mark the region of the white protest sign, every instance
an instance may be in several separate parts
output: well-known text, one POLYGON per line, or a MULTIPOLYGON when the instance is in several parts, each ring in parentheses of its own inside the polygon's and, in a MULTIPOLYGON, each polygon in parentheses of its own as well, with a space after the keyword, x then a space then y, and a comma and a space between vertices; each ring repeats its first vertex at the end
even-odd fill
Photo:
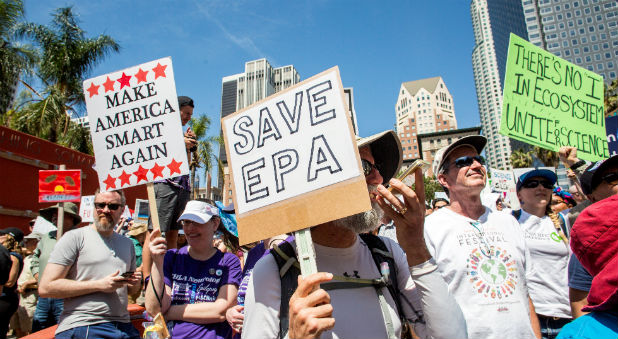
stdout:
POLYGON ((81 199, 80 205, 79 214, 82 219, 82 222, 93 222, 94 220, 93 216, 94 204, 94 195, 89 195, 91 196, 82 196, 81 199))
POLYGON ((491 182, 492 190, 498 192, 508 192, 509 187, 514 187, 515 185, 513 174, 511 171, 494 169, 495 168, 490 168, 491 176, 491 182))
POLYGON ((35 221, 34 225, 33 226, 32 233, 46 234, 50 232, 51 231, 57 230, 57 228, 55 225, 44 218, 40 216, 38 216, 35 221))
POLYGON ((140 199, 136 199, 135 206, 134 215, 133 219, 137 221, 143 222, 147 222, 148 221, 149 213, 149 202, 148 200, 140 199))
POLYGON ((258 240, 271 236, 304 228, 369 209, 370 205, 350 119, 344 106, 343 93, 338 68, 334 67, 286 90, 272 96, 222 120, 227 155, 231 169, 238 225, 241 242, 258 240))
POLYGON ((86 80, 83 84, 100 187, 104 191, 134 186, 181 175, 188 174, 189 170, 178 105, 171 58, 167 57, 86 80))

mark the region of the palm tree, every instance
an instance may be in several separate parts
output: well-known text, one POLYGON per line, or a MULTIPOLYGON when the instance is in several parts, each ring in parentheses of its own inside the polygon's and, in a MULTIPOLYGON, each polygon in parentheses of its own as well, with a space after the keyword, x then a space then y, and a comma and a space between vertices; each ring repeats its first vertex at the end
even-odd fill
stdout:
POLYGON ((206 136, 211 123, 210 118, 205 115, 201 115, 196 119, 194 118, 188 123, 195 134, 198 141, 197 144, 197 150, 192 153, 192 160, 190 164, 192 189, 192 195, 193 199, 197 198, 198 187, 196 187, 196 169, 203 167, 205 171, 207 179, 207 185, 210 189, 209 175, 213 167, 213 162, 215 161, 220 164, 219 168, 222 168, 220 161, 214 154, 214 144, 222 144, 221 136, 206 136))
POLYGON ((0 114, 6 113, 13 98, 14 92, 20 77, 21 73, 30 73, 37 59, 36 51, 30 45, 24 45, 14 41, 14 30, 18 20, 22 18, 24 11, 23 2, 20 0, 0 0, 0 114))
POLYGON ((550 167, 555 167, 558 165, 559 161, 559 157, 557 153, 553 151, 539 147, 540 146, 535 146, 533 150, 534 154, 545 166, 550 167))
POLYGON ((614 79, 609 85, 605 86, 604 96, 605 116, 606 117, 610 116, 610 113, 612 113, 618 109, 618 79, 614 79))
POLYGON ((511 153, 511 155, 510 159, 512 164, 514 168, 523 168, 530 167, 532 164, 533 160, 531 155, 530 152, 527 152, 522 149, 517 149, 511 153))

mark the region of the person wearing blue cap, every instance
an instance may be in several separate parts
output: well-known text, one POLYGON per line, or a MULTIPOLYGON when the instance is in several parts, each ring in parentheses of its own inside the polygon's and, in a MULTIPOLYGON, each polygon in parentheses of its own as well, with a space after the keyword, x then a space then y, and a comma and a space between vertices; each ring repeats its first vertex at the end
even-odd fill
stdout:
POLYGON ((569 258, 568 241, 563 228, 564 224, 558 215, 551 210, 552 190, 557 180, 556 174, 550 170, 540 169, 534 169, 523 174, 519 177, 516 187, 518 196, 522 209, 513 213, 520 223, 534 269, 528 277, 528 287, 539 321, 543 338, 555 338, 563 326, 570 322, 572 318, 569 300, 567 270, 569 258))

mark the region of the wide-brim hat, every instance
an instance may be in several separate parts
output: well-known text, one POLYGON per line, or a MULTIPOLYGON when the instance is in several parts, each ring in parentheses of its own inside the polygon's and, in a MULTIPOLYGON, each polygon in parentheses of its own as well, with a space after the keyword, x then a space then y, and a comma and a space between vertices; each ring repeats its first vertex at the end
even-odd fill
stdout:
POLYGON ((618 165, 618 155, 615 155, 607 159, 595 162, 588 166, 584 172, 580 177, 580 181, 582 188, 583 193, 588 195, 592 193, 601 182, 601 174, 609 167, 618 165))
POLYGON ((403 161, 401 144, 399 139, 394 131, 389 130, 364 138, 357 137, 357 146, 359 149, 365 146, 369 146, 375 161, 379 168, 380 173, 383 178, 383 184, 387 183, 398 171, 401 166, 403 161))
POLYGON ((476 135, 472 135, 470 136, 466 136, 460 139, 449 145, 442 148, 436 152, 432 165, 432 168, 434 175, 437 175, 443 166, 444 162, 450 153, 456 149, 463 146, 471 146, 476 150, 479 155, 483 150, 488 140, 484 136, 476 135))
POLYGON ((178 219, 178 221, 184 220, 188 220, 193 221, 200 224, 204 224, 208 222, 213 216, 220 216, 217 208, 205 202, 196 200, 193 200, 186 203, 185 209, 182 214, 178 219))
POLYGON ((554 186, 557 181, 557 175, 553 171, 545 169, 535 169, 530 171, 523 173, 518 179, 516 186, 516 190, 519 191, 527 180, 534 177, 542 177, 550 181, 554 186))
POLYGON ((145 223, 138 222, 134 222, 127 234, 134 237, 144 233, 148 231, 147 224, 145 223))
POLYGON ((23 240, 31 239, 35 239, 39 241, 41 240, 42 236, 42 234, 37 232, 32 232, 23 238, 25 239, 23 240))
MULTIPOLYGON (((81 223, 82 219, 79 215, 79 210, 76 204, 69 202, 64 202, 64 213, 70 215, 74 220, 75 225, 81 223)), ((60 207, 60 203, 57 204, 40 210, 39 209, 39 214, 44 218, 50 222, 54 213, 60 207)))

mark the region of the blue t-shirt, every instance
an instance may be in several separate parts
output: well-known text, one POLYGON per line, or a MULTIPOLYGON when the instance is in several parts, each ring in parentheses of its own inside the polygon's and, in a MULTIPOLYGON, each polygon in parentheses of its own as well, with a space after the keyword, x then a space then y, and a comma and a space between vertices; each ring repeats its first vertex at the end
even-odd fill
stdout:
POLYGON ((577 258, 574 254, 572 254, 569 261, 568 268, 568 284, 571 288, 583 291, 590 291, 591 285, 593 278, 588 272, 581 264, 577 258))
MULTIPOLYGON (((172 249, 167 252, 164 259, 164 283, 172 289, 171 301, 172 305, 190 304, 204 302, 211 302, 216 301, 220 287, 227 284, 239 285, 242 274, 239 260, 234 254, 217 251, 210 259, 202 261, 191 258, 188 252, 188 245, 179 249, 172 249)), ((181 321, 175 321, 171 333, 172 339, 191 338, 226 338, 232 329, 225 320, 219 323, 205 324, 198 324, 181 321)))
POLYGON ((602 312, 593 312, 580 317, 571 322, 563 327, 556 339, 593 339, 616 338, 618 337, 618 313, 606 312, 600 311, 602 312))

